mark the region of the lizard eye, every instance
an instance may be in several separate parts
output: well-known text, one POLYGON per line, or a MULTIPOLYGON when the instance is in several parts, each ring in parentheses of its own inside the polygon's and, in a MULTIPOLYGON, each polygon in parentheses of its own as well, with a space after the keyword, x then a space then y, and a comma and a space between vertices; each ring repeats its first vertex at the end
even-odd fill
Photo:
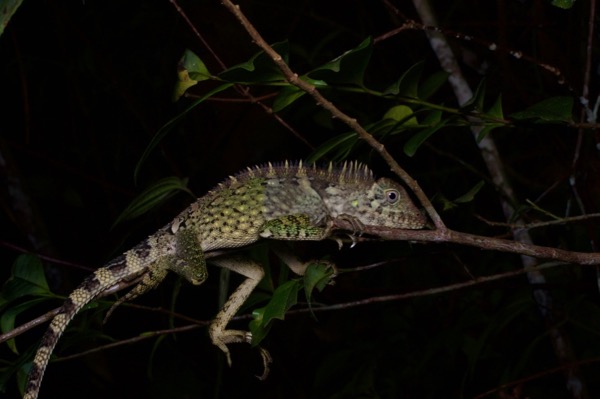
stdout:
POLYGON ((394 204, 398 201, 400 197, 400 192, 399 194, 398 190, 393 189, 389 189, 385 191, 385 195, 386 199, 389 204, 394 204))

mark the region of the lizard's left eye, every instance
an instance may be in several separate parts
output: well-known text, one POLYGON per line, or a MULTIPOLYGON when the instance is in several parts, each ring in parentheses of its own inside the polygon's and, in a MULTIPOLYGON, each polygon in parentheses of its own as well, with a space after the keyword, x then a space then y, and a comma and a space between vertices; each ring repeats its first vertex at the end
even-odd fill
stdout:
POLYGON ((385 195, 388 202, 388 203, 393 204, 397 202, 399 200, 400 196, 399 192, 397 190, 393 189, 389 189, 385 191, 385 195))

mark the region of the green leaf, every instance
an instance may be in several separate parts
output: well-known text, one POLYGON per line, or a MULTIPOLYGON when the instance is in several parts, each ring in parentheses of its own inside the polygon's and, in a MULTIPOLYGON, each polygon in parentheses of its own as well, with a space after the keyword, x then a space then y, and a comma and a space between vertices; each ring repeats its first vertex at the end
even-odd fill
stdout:
POLYGON ((498 119, 504 119, 504 117, 502 107, 502 99, 501 95, 499 95, 494 103, 486 112, 486 114, 498 119))
POLYGON ((190 78, 191 78, 197 81, 202 81, 207 80, 211 78, 211 74, 206 66, 202 60, 194 53, 187 48, 180 62, 180 66, 184 69, 188 71, 190 78))
MULTIPOLYGON (((291 85, 287 85, 282 88, 274 100, 272 108, 275 113, 280 111, 307 93, 296 86, 291 85)), ((327 83, 321 80, 310 79, 309 77, 305 76, 301 76, 300 79, 318 88, 323 88, 328 86, 327 83)))
POLYGON ((422 123, 424 125, 431 126, 440 123, 442 120, 442 111, 438 110, 433 110, 435 111, 430 112, 425 118, 422 123))
POLYGON ((421 61, 412 66, 402 74, 402 76, 393 84, 386 89, 383 93, 385 95, 392 95, 396 96, 398 95, 411 98, 418 98, 418 84, 421 76, 424 63, 421 61))
POLYGON ((303 277, 305 294, 310 306, 313 291, 316 288, 319 292, 322 291, 329 282, 334 274, 334 270, 330 263, 326 261, 320 261, 322 262, 309 264, 303 277))
POLYGON ((200 98, 196 100, 183 111, 163 125, 154 136, 137 163, 134 172, 134 180, 137 180, 141 167, 151 152, 166 135, 175 126, 176 122, 201 103, 212 96, 233 86, 233 83, 226 83, 210 91, 200 98))
POLYGON ((45 296, 52 295, 49 289, 45 276, 43 267, 39 258, 32 254, 21 254, 13 263, 11 276, 3 286, 0 301, 0 305, 4 305, 9 302, 27 295, 45 296))
POLYGON ((358 142, 358 137, 355 131, 343 133, 328 140, 316 149, 313 152, 307 159, 307 162, 314 163, 326 156, 335 151, 337 153, 329 158, 333 160, 340 160, 346 158, 350 153, 355 144, 358 142))
MULTIPOLYGON (((486 111, 486 115, 500 120, 504 120, 504 117, 502 107, 502 100, 500 94, 493 105, 486 111)), ((504 122, 499 122, 484 120, 484 126, 477 136, 477 140, 480 141, 495 128, 502 127, 506 125, 504 122)))
POLYGON ((299 280, 291 280, 279 286, 274 292, 272 298, 265 308, 264 315, 264 323, 268 323, 274 319, 278 319, 283 320, 286 312, 294 305, 297 303, 297 294, 301 286, 299 280))
POLYGON ((290 85, 283 87, 275 98, 273 103, 272 108, 274 112, 278 112, 282 110, 307 93, 295 86, 290 85))
POLYGON ((481 189, 485 183, 484 181, 480 181, 472 188, 464 194, 453 200, 451 200, 444 196, 443 194, 439 193, 434 196, 434 201, 442 205, 442 210, 445 211, 456 208, 460 203, 467 203, 473 201, 476 195, 481 189))
POLYGON ((49 291, 49 289, 45 276, 42 263, 39 257, 33 254, 23 254, 16 259, 13 268, 15 277, 29 283, 33 286, 39 287, 42 291, 49 291))
POLYGON ((467 203, 472 201, 477 193, 481 190, 485 183, 484 181, 480 181, 472 188, 466 193, 457 198, 452 202, 457 203, 467 203))
POLYGON ((10 385, 15 384, 15 379, 19 390, 21 398, 24 391, 27 379, 27 377, 32 365, 31 359, 33 356, 33 347, 24 354, 20 355, 18 359, 10 364, 4 365, 1 370, 0 377, 0 393, 4 394, 10 385))
POLYGON ((482 112, 484 108, 485 85, 485 80, 481 80, 473 96, 464 104, 460 107, 464 110, 478 112, 482 112))
POLYGON ((256 309, 253 313, 253 319, 249 324, 249 328, 252 335, 252 345, 255 346, 259 344, 266 335, 271 326, 271 320, 276 319, 283 320, 286 312, 297 303, 297 294, 301 287, 300 281, 296 279, 287 282, 278 287, 274 292, 270 301, 264 308, 256 309))
POLYGON ((193 194, 187 187, 187 178, 167 177, 156 182, 147 188, 135 198, 131 202, 123 212, 118 217, 111 227, 113 227, 122 222, 128 220, 135 218, 155 208, 177 192, 182 191, 186 192, 193 196, 193 194))
MULTIPOLYGON (((11 302, 26 296, 32 295, 37 296, 43 296, 43 298, 38 298, 24 302, 3 311, 0 321, 0 330, 4 333, 13 329, 14 325, 15 319, 19 314, 41 302, 46 301, 48 297, 55 297, 50 291, 45 277, 43 265, 38 257, 32 254, 22 254, 13 262, 11 277, 7 280, 3 286, 0 299, 0 307, 3 307, 11 302)), ((11 351, 18 353, 15 342, 12 338, 6 342, 11 351)))
POLYGON ((415 115, 414 111, 409 107, 405 105, 398 105, 391 108, 384 114, 383 119, 389 119, 397 122, 401 122, 403 125, 414 126, 418 125, 418 121, 414 115, 415 115))
POLYGON ((2 0, 0 3, 0 37, 3 33, 5 28, 14 14, 20 6, 23 0, 2 0))
POLYGON ((401 96, 411 98, 427 99, 437 92, 443 85, 447 83, 448 73, 444 71, 437 71, 427 78, 424 82, 420 84, 424 63, 425 62, 421 61, 412 66, 407 70, 403 74, 397 81, 386 89, 383 93, 385 95, 401 96))
POLYGON ((434 73, 429 77, 422 83, 420 85, 418 89, 418 98, 425 100, 429 99, 433 95, 445 84, 448 82, 448 77, 450 74, 445 71, 441 70, 434 73))
MULTIPOLYGON (((5 333, 14 329, 16 317, 21 313, 42 302, 46 302, 47 298, 38 298, 25 302, 15 306, 8 309, 3 312, 0 318, 0 330, 5 333)), ((15 340, 12 338, 5 342, 13 353, 18 354, 18 349, 17 351, 15 340)))
POLYGON ((409 129, 415 129, 420 127, 416 118, 416 113, 410 107, 403 105, 399 105, 391 108, 385 113, 382 119, 364 127, 375 136, 380 137, 397 134, 405 132, 409 129))
POLYGON ((178 80, 175 86, 173 98, 173 101, 177 101, 189 88, 195 85, 200 81, 203 81, 211 78, 211 75, 203 61, 194 53, 190 50, 186 49, 178 64, 178 80))
POLYGON ((443 211, 446 211, 457 207, 458 206, 442 194, 438 193, 439 194, 436 194, 432 200, 433 201, 440 204, 443 211))
MULTIPOLYGON (((218 77, 224 81, 240 83, 260 83, 280 81, 285 81, 282 72, 269 56, 263 50, 254 55, 247 61, 234 66, 220 73, 218 77)), ((289 46, 288 41, 273 43, 272 48, 281 56, 285 63, 288 63, 289 46)))
POLYGON ((363 87, 363 82, 364 74, 369 63, 373 48, 373 43, 372 38, 368 37, 355 48, 348 51, 331 61, 313 70, 307 74, 310 78, 324 81, 330 84, 353 84, 363 87))
POLYGON ((556 97, 552 97, 535 104, 523 111, 511 114, 510 117, 517 120, 534 119, 543 122, 561 122, 568 123, 572 122, 573 97, 558 96, 556 97))
POLYGON ((575 0, 552 0, 552 2, 551 4, 556 7, 563 9, 569 9, 573 7, 575 0))
MULTIPOLYGON (((448 123, 448 119, 444 119, 446 120, 441 120, 437 123, 417 133, 410 138, 405 144, 403 149, 405 154, 412 157, 417 151, 420 146, 432 135, 448 123)), ((441 118, 441 112, 435 110, 434 114, 438 113, 441 118)))
POLYGON ((483 128, 478 134, 477 136, 477 140, 478 142, 482 140, 482 139, 494 129, 505 126, 505 124, 501 123, 490 122, 486 122, 483 128))

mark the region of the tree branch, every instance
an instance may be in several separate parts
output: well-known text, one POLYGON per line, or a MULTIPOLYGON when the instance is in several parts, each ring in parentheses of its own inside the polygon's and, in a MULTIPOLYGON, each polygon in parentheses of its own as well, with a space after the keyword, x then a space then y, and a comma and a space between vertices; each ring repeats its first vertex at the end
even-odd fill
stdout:
POLYGON ((241 23, 257 46, 258 46, 269 56, 282 72, 288 82, 312 96, 317 104, 328 111, 336 118, 344 123, 357 133, 359 137, 368 143, 371 147, 377 151, 380 155, 388 164, 393 172, 399 176, 415 194, 438 229, 443 229, 446 227, 426 195, 415 180, 405 171, 387 151, 383 145, 379 142, 360 125, 356 119, 349 116, 340 110, 320 93, 315 86, 299 78, 298 74, 292 71, 282 58, 262 37, 242 12, 239 6, 234 4, 229 0, 223 0, 222 2, 241 23))

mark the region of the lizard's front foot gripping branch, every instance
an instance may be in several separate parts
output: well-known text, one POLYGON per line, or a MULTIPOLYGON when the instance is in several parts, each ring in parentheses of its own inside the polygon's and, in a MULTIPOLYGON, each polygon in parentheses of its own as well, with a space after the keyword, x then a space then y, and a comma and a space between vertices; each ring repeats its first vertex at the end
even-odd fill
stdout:
MULTIPOLYGON (((246 343, 251 344, 252 340, 252 335, 250 332, 238 330, 224 330, 217 323, 213 323, 209 328, 209 335, 213 344, 222 350, 226 357, 228 366, 231 367, 232 363, 230 352, 227 345, 234 343, 246 343)), ((259 347, 260 352, 263 363, 263 372, 261 375, 257 375, 257 378, 264 381, 268 375, 270 370, 269 366, 272 362, 272 358, 270 354, 266 349, 259 347)))

